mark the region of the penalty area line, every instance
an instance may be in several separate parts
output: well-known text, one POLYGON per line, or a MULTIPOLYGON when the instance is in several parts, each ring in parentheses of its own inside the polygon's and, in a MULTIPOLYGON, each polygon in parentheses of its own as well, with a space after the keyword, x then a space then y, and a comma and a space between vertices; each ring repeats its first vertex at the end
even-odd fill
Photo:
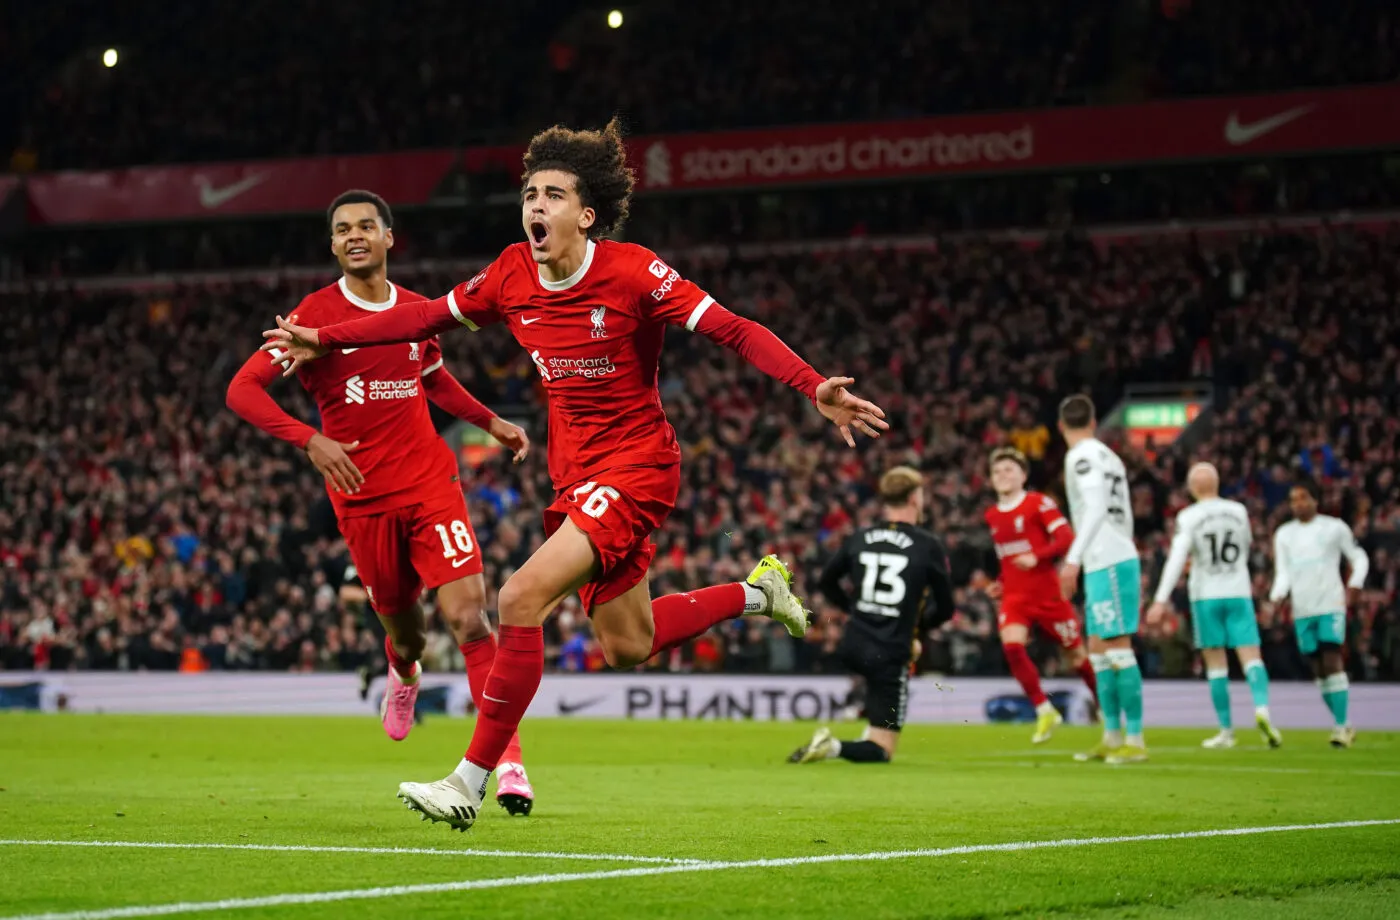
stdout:
POLYGON ((348 901, 586 881, 757 868, 780 868, 848 862, 867 862, 1134 843, 1400 825, 1400 818, 1216 829, 1183 832, 970 845, 952 847, 760 859, 741 861, 710 861, 583 872, 530 874, 509 877, 267 896, 35 914, 11 915, 0 920, 109 920, 348 901))

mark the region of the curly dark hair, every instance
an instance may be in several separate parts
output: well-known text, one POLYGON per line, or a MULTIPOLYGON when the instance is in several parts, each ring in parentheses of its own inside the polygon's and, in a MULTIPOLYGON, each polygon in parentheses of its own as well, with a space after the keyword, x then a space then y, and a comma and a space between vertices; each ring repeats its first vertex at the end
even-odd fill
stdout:
POLYGON ((575 176, 579 195, 583 205, 595 211, 596 219, 588 234, 594 238, 608 237, 620 230, 629 213, 630 200, 634 185, 634 172, 626 163, 626 149, 619 120, 615 117, 600 131, 570 129, 556 125, 537 134, 531 139, 523 160, 522 186, 526 186, 535 173, 546 170, 558 170, 575 176))

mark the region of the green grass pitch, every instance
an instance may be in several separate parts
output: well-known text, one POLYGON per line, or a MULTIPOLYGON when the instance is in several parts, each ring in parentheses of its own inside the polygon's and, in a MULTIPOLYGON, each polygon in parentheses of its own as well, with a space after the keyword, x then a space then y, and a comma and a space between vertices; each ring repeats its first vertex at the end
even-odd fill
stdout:
POLYGON ((1307 825, 1400 820, 1400 734, 1363 733, 1352 751, 1332 751, 1321 732, 1288 732, 1283 750, 1267 751, 1251 731, 1234 752, 1202 751, 1203 731, 1149 730, 1152 763, 1120 768, 1072 763, 1069 754, 1095 740, 1089 728, 1063 729, 1048 746, 1031 747, 1028 726, 916 726, 906 731, 899 759, 889 766, 830 762, 799 768, 782 762, 813 726, 764 723, 534 721, 522 727, 526 761, 539 798, 533 817, 513 820, 493 806, 465 836, 420 820, 393 797, 398 781, 439 779, 457 762, 471 727, 465 720, 430 720, 399 745, 386 740, 374 719, 95 716, 0 714, 0 918, 47 916, 96 919, 154 916, 317 918, 851 917, 1033 917, 1242 918, 1400 917, 1400 823, 1322 828, 1307 825), (1097 838, 1282 827, 1270 832, 1133 841, 1072 843, 1097 838), (28 841, 223 844, 224 848, 33 844, 28 841), (412 852, 358 852, 364 848, 405 848, 412 852))

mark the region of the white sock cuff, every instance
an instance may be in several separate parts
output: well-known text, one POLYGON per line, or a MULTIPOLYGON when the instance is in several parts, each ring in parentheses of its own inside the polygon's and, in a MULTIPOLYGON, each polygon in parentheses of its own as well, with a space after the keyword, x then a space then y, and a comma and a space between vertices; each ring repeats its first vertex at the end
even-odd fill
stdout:
POLYGON ((767 609, 768 604, 767 597, 761 589, 747 583, 743 581, 742 585, 745 595, 745 614, 760 613, 767 609))
POLYGON ((1265 665, 1262 659, 1254 659, 1244 665, 1243 670, 1246 672, 1257 669, 1265 669, 1265 665))
POLYGON ((1123 670, 1137 666, 1137 662, 1134 651, 1130 649, 1125 649, 1115 648, 1108 651, 1105 655, 1110 666, 1116 670, 1123 670))
POLYGON ((1228 679, 1228 668, 1222 669, 1206 669, 1206 676, 1208 680, 1228 679))
POLYGON ((1092 669, 1096 672, 1103 672, 1111 669, 1110 660, 1106 654, 1090 654, 1089 657, 1092 669))
POLYGON ((1343 691, 1349 689, 1349 681, 1348 676, 1344 671, 1324 678, 1322 682, 1322 689, 1323 693, 1343 691))

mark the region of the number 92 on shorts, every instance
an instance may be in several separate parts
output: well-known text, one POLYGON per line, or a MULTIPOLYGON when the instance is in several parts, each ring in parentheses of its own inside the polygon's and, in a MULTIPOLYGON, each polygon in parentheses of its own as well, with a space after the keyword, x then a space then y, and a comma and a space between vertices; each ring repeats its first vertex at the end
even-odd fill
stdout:
POLYGON ((593 607, 620 596, 645 579, 656 548, 650 541, 651 533, 663 525, 675 507, 680 485, 679 464, 662 467, 625 467, 597 472, 586 480, 561 489, 543 515, 544 530, 549 537, 568 519, 587 535, 598 557, 599 569, 593 580, 578 590, 584 609, 591 614, 593 607))

